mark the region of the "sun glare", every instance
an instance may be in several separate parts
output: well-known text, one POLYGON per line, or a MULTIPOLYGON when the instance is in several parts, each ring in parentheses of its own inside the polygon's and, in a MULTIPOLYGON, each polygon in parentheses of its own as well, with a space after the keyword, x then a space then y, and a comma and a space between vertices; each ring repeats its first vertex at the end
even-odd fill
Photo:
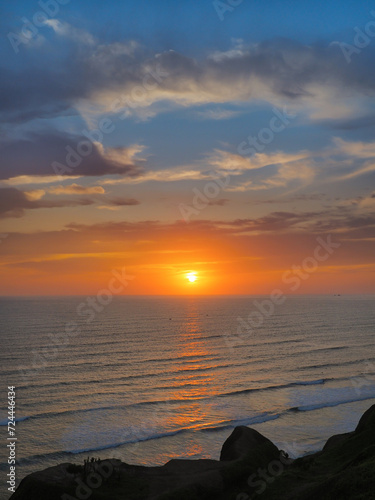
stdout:
POLYGON ((197 279, 196 273, 192 272, 191 272, 187 274, 186 277, 187 278, 189 282, 194 283, 197 279))

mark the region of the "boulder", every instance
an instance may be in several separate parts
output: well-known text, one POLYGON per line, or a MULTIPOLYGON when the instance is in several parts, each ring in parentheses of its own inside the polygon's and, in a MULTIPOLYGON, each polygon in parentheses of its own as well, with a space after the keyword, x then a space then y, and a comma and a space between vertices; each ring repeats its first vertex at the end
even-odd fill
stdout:
POLYGON ((280 453, 277 447, 267 438, 254 429, 243 426, 237 426, 230 435, 223 445, 220 457, 220 461, 232 461, 246 458, 253 454, 258 455, 261 451, 266 455, 265 459, 270 461, 276 458, 278 458, 280 453))

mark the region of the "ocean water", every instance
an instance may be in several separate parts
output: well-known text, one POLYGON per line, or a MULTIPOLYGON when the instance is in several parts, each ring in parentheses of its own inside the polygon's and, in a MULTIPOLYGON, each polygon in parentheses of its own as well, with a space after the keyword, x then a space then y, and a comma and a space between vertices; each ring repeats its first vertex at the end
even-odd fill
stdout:
POLYGON ((160 465, 172 458, 219 458, 222 444, 236 425, 247 425, 255 428, 293 456, 299 456, 320 449, 330 435, 354 429, 362 413, 375 402, 375 296, 291 296, 271 310, 268 303, 260 314, 255 302, 261 304, 267 297, 198 297, 184 297, 116 297, 108 304, 90 310, 85 297, 19 298, 0 298, 1 372, 2 402, 0 422, 3 433, 0 468, 2 476, 0 498, 9 498, 4 476, 8 472, 6 443, 7 431, 7 386, 16 386, 17 485, 26 474, 62 462, 82 463, 87 456, 106 458, 114 457, 133 464, 160 465))

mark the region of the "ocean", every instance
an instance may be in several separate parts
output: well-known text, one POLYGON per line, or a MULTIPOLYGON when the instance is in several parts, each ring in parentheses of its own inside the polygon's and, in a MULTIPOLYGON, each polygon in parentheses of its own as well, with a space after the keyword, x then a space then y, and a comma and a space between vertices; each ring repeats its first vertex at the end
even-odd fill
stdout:
POLYGON ((131 464, 160 465, 173 458, 219 458, 222 445, 236 425, 247 425, 256 429, 294 457, 319 450, 329 436, 354 429, 362 413, 375 402, 375 317, 374 296, 288 296, 283 304, 271 306, 267 297, 243 296, 179 296, 175 297, 115 297, 94 307, 83 297, 0 298, 0 311, 2 407, 0 417, 3 433, 0 468, 2 475, 0 498, 9 499, 5 476, 9 469, 7 461, 7 386, 16 386, 16 427, 17 485, 26 474, 63 462, 82 464, 86 457, 117 458, 131 464))

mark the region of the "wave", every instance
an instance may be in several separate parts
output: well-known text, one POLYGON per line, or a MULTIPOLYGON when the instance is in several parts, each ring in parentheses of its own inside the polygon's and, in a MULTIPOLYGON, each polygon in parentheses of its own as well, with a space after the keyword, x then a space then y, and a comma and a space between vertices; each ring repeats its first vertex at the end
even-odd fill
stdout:
POLYGON ((320 409, 338 406, 355 402, 367 401, 368 400, 375 399, 375 393, 374 395, 361 398, 354 398, 337 401, 328 402, 311 405, 307 405, 295 407, 290 408, 288 411, 293 412, 299 412, 312 411, 320 409))
POLYGON ((326 379, 321 379, 309 381, 300 381, 292 382, 285 384, 269 386, 257 388, 252 388, 235 391, 230 392, 217 395, 217 397, 226 397, 234 395, 243 394, 254 392, 264 391, 271 390, 275 390, 294 387, 297 386, 301 386, 318 385, 322 384, 334 379, 328 378, 324 378, 326 379))
MULTIPOLYGON (((262 423, 279 418, 282 414, 273 414, 265 413, 248 418, 236 419, 221 422, 219 425, 213 426, 204 426, 206 425, 188 427, 146 435, 144 431, 140 430, 138 436, 131 437, 131 438, 111 443, 100 445, 85 446, 68 450, 62 452, 58 452, 59 455, 64 454, 73 454, 73 455, 90 452, 99 451, 110 449, 115 449, 124 445, 137 443, 171 437, 184 433, 191 432, 214 432, 221 431, 241 425, 252 425, 262 423)), ((32 457, 28 457, 29 461, 39 457, 45 457, 45 455, 40 455, 32 457)))
MULTIPOLYGON (((347 360, 349 361, 345 361, 337 363, 330 363, 318 365, 314 365, 302 366, 299 368, 302 370, 312 369, 321 368, 326 368, 340 366, 344 366, 362 363, 363 365, 363 360, 347 360)), ((370 361, 375 361, 375 358, 369 358, 365 361, 372 362, 370 361)))
MULTIPOLYGON (((240 364, 235 364, 213 365, 203 367, 195 368, 176 369, 165 371, 161 371, 154 373, 143 373, 131 375, 116 377, 106 378, 105 383, 113 382, 117 383, 123 381, 138 379, 147 379, 156 377, 181 375, 181 373, 196 372, 206 372, 233 367, 245 366, 249 363, 242 363, 240 364)), ((84 380, 74 380, 43 384, 38 384, 38 389, 43 388, 51 387, 55 388, 61 386, 74 386, 76 387, 80 385, 97 385, 103 383, 103 378, 96 378, 98 379, 84 380)), ((18 386, 18 389, 31 389, 27 384, 22 386, 18 386)), ((178 366, 183 366, 183 364, 179 362, 178 366)), ((110 366, 115 366, 111 364, 110 366)))
MULTIPOLYGON (((73 409, 51 412, 47 412, 36 414, 26 417, 21 418, 17 421, 32 419, 33 420, 43 418, 59 417, 69 415, 86 413, 98 411, 121 410, 145 406, 163 405, 184 403, 201 401, 224 397, 233 396, 246 393, 280 389, 298 386, 322 384, 331 379, 317 379, 319 380, 305 381, 298 381, 282 385, 268 386, 266 387, 252 388, 209 396, 204 397, 184 398, 173 399, 165 400, 166 399, 159 400, 143 401, 135 403, 120 405, 111 405, 87 408, 73 409)), ((0 425, 7 425, 7 421, 4 420, 0 425)))
MULTIPOLYGON (((173 436, 187 431, 190 429, 177 429, 179 430, 161 432, 147 436, 142 436, 126 440, 100 445, 84 446, 81 448, 66 450, 62 450, 48 453, 31 455, 17 460, 17 465, 25 465, 34 464, 40 460, 44 464, 46 459, 62 461, 69 458, 73 455, 110 449, 115 449, 123 445, 152 440, 173 436)), ((5 467, 9 467, 6 461, 0 464, 0 471, 5 467)))
MULTIPOLYGON (((186 398, 176 398, 167 400, 163 399, 142 401, 134 403, 119 405, 110 405, 94 407, 74 409, 74 408, 60 411, 46 412, 36 414, 21 418, 17 421, 59 417, 70 415, 75 415, 96 412, 116 410, 125 410, 148 406, 176 404, 212 400, 218 398, 222 398, 257 392, 277 390, 303 386, 322 385, 329 381, 341 379, 326 378, 322 379, 301 381, 297 381, 284 384, 250 388, 241 390, 207 396, 201 396, 186 398)), ((7 421, 4 420, 0 425, 7 425, 7 421)))
MULTIPOLYGON (((23 417, 19 417, 15 419, 15 423, 20 422, 28 420, 32 418, 31 416, 27 416, 23 417)), ((7 426, 9 421, 8 419, 5 419, 0 421, 0 426, 7 426)))
POLYGON ((77 448, 78 449, 69 450, 69 453, 73 454, 77 454, 103 450, 110 449, 115 449, 119 447, 127 444, 131 444, 141 442, 152 440, 160 439, 165 437, 169 437, 186 432, 188 429, 183 428, 176 430, 163 432, 147 436, 141 437, 134 437, 134 438, 109 444, 104 444, 100 446, 77 448))
POLYGON ((237 426, 246 426, 263 423, 280 418, 282 415, 282 413, 276 414, 264 413, 256 416, 230 420, 223 422, 219 424, 220 425, 203 427, 195 430, 202 432, 213 432, 224 431, 222 430, 233 428, 237 426))
MULTIPOLYGON (((323 378, 311 380, 296 381, 283 384, 249 388, 206 396, 200 396, 185 398, 164 399, 140 401, 139 402, 92 407, 84 408, 74 408, 40 413, 23 417, 17 418, 16 422, 21 422, 25 420, 33 420, 47 418, 62 417, 70 415, 76 415, 94 412, 128 410, 136 408, 159 406, 165 405, 165 409, 168 405, 179 404, 196 403, 209 400, 213 401, 219 398, 235 397, 240 395, 270 391, 275 391, 284 389, 322 385, 330 382, 350 380, 354 377, 337 377, 335 378, 323 378)), ((335 406, 349 402, 362 400, 360 399, 352 399, 341 402, 329 402, 325 404, 300 406, 288 409, 287 411, 308 411, 322 407, 329 406, 335 406)), ((6 426, 8 422, 7 420, 1 420, 0 426, 6 426)), ((164 390, 166 387, 160 387, 159 390, 164 390)), ((372 397, 367 397, 364 399, 372 399, 372 397)))
MULTIPOLYGON (((164 378, 168 380, 172 377, 187 373, 200 373, 211 372, 214 370, 225 370, 229 368, 236 368, 245 367, 251 365, 258 365, 264 363, 262 358, 239 363, 231 363, 212 365, 197 367, 192 366, 187 368, 183 368, 183 357, 177 359, 178 362, 176 366, 169 370, 141 373, 124 376, 110 377, 106 378, 106 383, 124 383, 131 382, 137 379, 164 378)), ((73 380, 42 384, 38 385, 38 389, 52 387, 54 388, 72 386, 86 386, 99 385, 103 383, 103 378, 94 378, 90 380, 73 380)), ((328 368, 340 366, 354 365, 363 363, 363 360, 352 360, 336 363, 317 364, 301 366, 300 370, 306 370, 328 368)), ((201 360, 207 362, 224 359, 221 357, 211 359, 208 357, 201 360)), ((30 390, 29 385, 21 385, 17 388, 30 390)), ((375 358, 370 358, 366 361, 375 361, 375 358)), ((341 347, 332 347, 332 349, 338 349, 341 347)), ((195 361, 198 362, 199 358, 198 356, 195 361)), ((290 341, 280 341, 279 343, 290 341)), ((308 352, 302 351, 302 354, 308 352)), ((114 365, 110 364, 109 367, 114 365)))
MULTIPOLYGON (((200 425, 172 430, 159 432, 147 435, 145 431, 140 429, 138 434, 127 439, 120 440, 116 442, 108 443, 101 445, 83 446, 67 450, 63 450, 45 454, 34 455, 20 459, 17 463, 20 465, 34 463, 39 460, 54 459, 62 460, 67 457, 78 454, 118 448, 124 445, 129 444, 166 438, 189 432, 218 432, 233 428, 242 425, 247 426, 259 424, 274 420, 286 415, 291 412, 296 412, 313 411, 321 409, 350 403, 375 399, 375 395, 361 398, 354 398, 337 401, 327 402, 311 405, 292 407, 284 411, 277 413, 263 413, 249 417, 226 420, 219 422, 215 425, 200 425)), ((313 385, 319 383, 319 381, 307 381, 304 385, 313 385)), ((302 382, 292 384, 301 386, 302 382)), ((5 464, 0 464, 1 470, 5 464)), ((23 419, 27 419, 31 417, 23 417, 23 419)))

